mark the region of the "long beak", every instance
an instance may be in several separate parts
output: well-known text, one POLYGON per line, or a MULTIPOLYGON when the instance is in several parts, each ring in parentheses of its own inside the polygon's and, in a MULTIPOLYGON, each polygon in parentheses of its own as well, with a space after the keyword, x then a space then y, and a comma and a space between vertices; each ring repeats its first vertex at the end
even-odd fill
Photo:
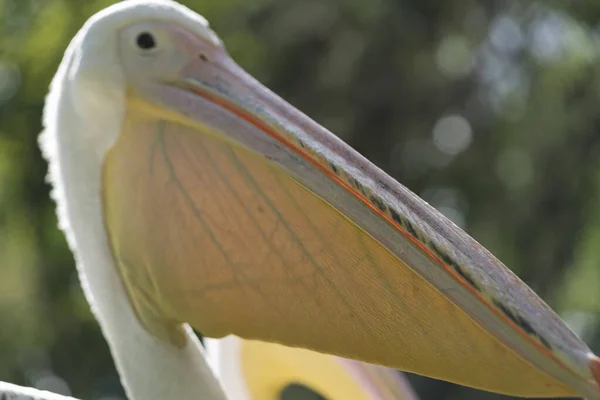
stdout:
POLYGON ((433 208, 314 121, 261 85, 233 62, 222 49, 213 49, 210 59, 197 58, 176 79, 139 89, 130 100, 121 137, 107 157, 105 169, 105 202, 108 230, 119 267, 139 317, 154 334, 177 343, 174 323, 187 322, 208 336, 219 337, 229 334, 300 347, 404 370, 500 393, 530 397, 577 396, 600 399, 590 365, 595 355, 534 292, 489 252, 433 208))

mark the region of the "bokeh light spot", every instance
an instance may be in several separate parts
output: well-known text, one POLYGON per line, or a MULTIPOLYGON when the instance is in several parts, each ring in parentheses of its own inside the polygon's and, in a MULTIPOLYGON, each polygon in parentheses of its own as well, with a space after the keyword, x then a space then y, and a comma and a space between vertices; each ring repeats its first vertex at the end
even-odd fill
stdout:
POLYGON ((472 69, 474 64, 471 49, 467 40, 461 36, 448 36, 442 40, 435 54, 437 64, 440 70, 449 78, 459 78, 468 74, 472 69))
POLYGON ((472 140, 472 129, 470 123, 463 117, 459 115, 449 115, 441 118, 437 121, 433 129, 433 141, 438 150, 445 154, 454 156, 466 150, 469 146, 472 140))

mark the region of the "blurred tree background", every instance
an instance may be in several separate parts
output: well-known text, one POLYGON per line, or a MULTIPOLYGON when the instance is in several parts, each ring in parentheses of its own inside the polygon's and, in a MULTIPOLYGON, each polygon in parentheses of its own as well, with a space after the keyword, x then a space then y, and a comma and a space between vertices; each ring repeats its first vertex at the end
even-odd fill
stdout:
MULTIPOLYGON (((600 106, 599 35, 600 1, 588 0, 568 2, 491 0, 188 0, 182 2, 209 19, 234 58, 255 77, 335 133, 457 223, 501 259, 544 298, 596 352, 600 352, 600 106)), ((104 0, 0 0, 0 380, 38 387, 93 400, 124 399, 108 349, 80 289, 72 256, 57 225, 44 177, 47 171, 37 146, 43 103, 50 82, 69 40, 91 14, 116 1, 104 0)), ((508 398, 411 375, 410 379, 423 399, 504 399, 508 398)))

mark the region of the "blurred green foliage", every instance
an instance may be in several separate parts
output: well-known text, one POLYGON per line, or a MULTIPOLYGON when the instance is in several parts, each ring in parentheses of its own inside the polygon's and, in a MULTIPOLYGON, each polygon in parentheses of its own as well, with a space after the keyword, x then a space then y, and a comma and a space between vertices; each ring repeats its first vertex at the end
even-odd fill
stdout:
MULTIPOLYGON (((596 351, 600 351, 600 127, 599 31, 600 3, 594 0, 560 1, 460 0, 190 0, 182 2, 208 18, 235 59, 258 79, 351 144, 355 148, 459 224, 494 253, 549 302, 596 351)), ((69 40, 88 17, 114 0, 0 0, 0 380, 45 388, 89 399, 118 399, 124 396, 105 342, 81 292, 71 255, 58 228, 44 179, 46 168, 37 146, 44 95, 69 40)), ((499 399, 503 397, 414 376, 410 377, 423 399, 499 399)))

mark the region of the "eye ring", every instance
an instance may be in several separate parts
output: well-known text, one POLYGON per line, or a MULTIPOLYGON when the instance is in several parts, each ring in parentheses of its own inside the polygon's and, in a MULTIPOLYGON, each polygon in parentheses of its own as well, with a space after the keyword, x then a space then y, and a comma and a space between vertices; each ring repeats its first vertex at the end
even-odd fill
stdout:
POLYGON ((138 48, 146 51, 155 49, 157 46, 157 42, 154 35, 149 32, 145 31, 138 34, 136 38, 135 42, 138 48))

